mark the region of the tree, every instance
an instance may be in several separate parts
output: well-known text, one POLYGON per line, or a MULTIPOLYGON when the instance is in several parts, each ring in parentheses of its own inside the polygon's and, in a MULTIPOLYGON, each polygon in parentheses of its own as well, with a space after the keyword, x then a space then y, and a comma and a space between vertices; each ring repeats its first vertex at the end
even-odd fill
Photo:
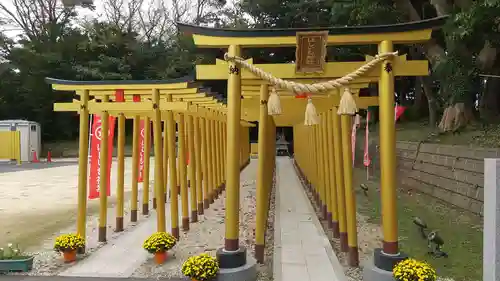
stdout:
MULTIPOLYGON (((355 0, 333 1, 316 1, 312 3, 304 0, 284 1, 240 0, 241 8, 252 17, 256 27, 298 27, 352 25, 390 24, 398 22, 417 21, 438 16, 451 15, 448 24, 429 42, 422 46, 414 46, 406 50, 414 59, 423 56, 429 59, 432 69, 432 76, 428 78, 417 78, 417 84, 423 89, 428 101, 430 125, 434 127, 437 123, 437 112, 440 104, 446 105, 447 109, 441 121, 441 130, 456 130, 465 125, 472 116, 473 107, 479 90, 477 75, 481 73, 500 74, 500 63, 497 63, 499 34, 498 30, 500 10, 498 0, 487 1, 457 0, 448 1, 442 0, 393 0, 355 0), (438 87, 434 87, 433 79, 438 81, 438 87)), ((495 94, 500 86, 500 78, 488 84, 487 90, 481 98, 480 105, 490 111, 489 117, 497 118, 500 108, 500 99, 495 94)), ((332 54, 353 55, 358 52, 365 53, 372 53, 374 49, 364 48, 357 50, 350 48, 336 48, 337 50, 328 52, 330 57, 332 54)), ((486 118, 486 114, 481 114, 481 118, 486 118)))
POLYGON ((41 44, 47 43, 47 40, 54 42, 64 26, 69 24, 76 14, 73 8, 65 8, 59 0, 11 0, 14 8, 10 9, 4 4, 0 3, 0 20, 9 25, 22 30, 24 35, 31 41, 37 41, 41 44))

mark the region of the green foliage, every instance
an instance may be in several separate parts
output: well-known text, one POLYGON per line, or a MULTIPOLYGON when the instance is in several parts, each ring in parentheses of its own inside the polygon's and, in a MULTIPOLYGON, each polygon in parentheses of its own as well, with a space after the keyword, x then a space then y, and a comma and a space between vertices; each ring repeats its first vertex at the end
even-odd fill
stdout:
MULTIPOLYGON (((78 119, 75 113, 55 113, 52 108, 54 102, 70 101, 73 97, 68 93, 52 91, 44 81, 45 76, 73 80, 169 79, 193 74, 195 62, 212 63, 217 52, 196 52, 190 38, 177 34, 172 26, 167 26, 164 33, 151 33, 146 40, 142 40, 145 30, 137 27, 127 28, 119 27, 110 20, 88 21, 78 27, 73 24, 80 19, 73 9, 60 9, 57 17, 44 19, 43 24, 34 25, 32 30, 24 30, 22 35, 14 40, 0 33, 0 119, 30 119, 41 123, 44 141, 76 138, 78 119)), ((202 1, 205 6, 196 12, 194 23, 227 28, 259 28, 322 27, 356 25, 380 25, 409 21, 408 10, 403 6, 394 5, 399 1, 385 0, 330 0, 320 1, 298 0, 285 1, 279 0, 238 0, 231 6, 220 0, 202 1)), ((475 93, 478 70, 476 66, 477 58, 487 39, 495 47, 500 46, 499 20, 500 0, 481 0, 472 2, 470 7, 462 9, 453 6, 451 19, 444 29, 444 41, 438 36, 439 45, 447 52, 433 65, 434 77, 441 88, 438 100, 453 103, 469 100, 475 93)), ((363 60, 365 54, 376 54, 377 46, 335 46, 328 49, 328 61, 363 60)), ((295 60, 295 49, 282 47, 279 52, 275 49, 257 49, 245 50, 245 56, 253 56, 256 62, 290 62, 295 60)), ((429 1, 411 2, 422 18, 433 16, 435 3, 429 1)), ((0 23, 13 21, 0 17, 0 23)), ((125 18, 118 22, 126 22, 125 18)))
POLYGON ((455 11, 451 21, 445 26, 444 30, 446 33, 448 41, 448 47, 451 48, 464 44, 473 51, 479 52, 486 40, 490 41, 495 46, 500 46, 500 39, 499 26, 500 22, 498 16, 500 13, 500 1, 474 1, 468 9, 455 11))
POLYGON ((440 78, 440 87, 441 97, 446 100, 447 100, 450 105, 461 102, 465 102, 470 99, 470 95, 474 92, 474 83, 479 74, 477 69, 470 58, 462 56, 457 52, 450 51, 442 60, 444 60, 438 64, 434 70, 436 76, 440 78))
POLYGON ((104 21, 93 21, 77 29, 69 24, 77 18, 73 11, 68 11, 67 17, 60 21, 55 20, 37 28, 37 39, 23 35, 16 41, 0 35, 0 99, 0 119, 27 119, 39 122, 42 127, 43 141, 73 139, 77 136, 78 124, 78 116, 74 113, 53 112, 53 103, 58 102, 71 101, 73 96, 66 92, 54 91, 43 81, 47 77, 76 80, 172 79, 193 73, 193 61, 200 59, 194 54, 192 42, 173 33, 166 38, 156 38, 146 41, 139 40, 138 31, 124 32, 112 23, 104 21))
POLYGON ((371 0, 355 0, 353 7, 347 7, 351 10, 350 14, 350 18, 347 24, 354 25, 375 25, 392 24, 402 22, 405 20, 404 13, 396 9, 392 3, 392 1, 380 0, 375 1, 371 0))

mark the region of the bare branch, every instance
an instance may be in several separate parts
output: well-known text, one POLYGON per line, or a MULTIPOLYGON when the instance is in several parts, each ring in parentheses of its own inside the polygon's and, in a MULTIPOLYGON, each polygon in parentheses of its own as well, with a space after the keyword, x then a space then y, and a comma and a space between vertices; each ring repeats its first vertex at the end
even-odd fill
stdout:
POLYGON ((170 13, 165 5, 164 1, 160 0, 150 0, 147 4, 147 9, 142 11, 138 14, 140 21, 138 28, 141 35, 141 40, 146 40, 147 42, 151 42, 155 39, 164 40, 169 33, 173 30, 174 24, 173 20, 170 17, 170 13))
POLYGON ((10 25, 16 28, 20 28, 29 39, 34 40, 38 40, 42 38, 42 36, 50 36, 52 31, 51 28, 57 24, 67 22, 72 13, 72 9, 64 8, 58 0, 12 0, 13 8, 9 9, 5 4, 0 4, 0 19, 6 22, 10 25))

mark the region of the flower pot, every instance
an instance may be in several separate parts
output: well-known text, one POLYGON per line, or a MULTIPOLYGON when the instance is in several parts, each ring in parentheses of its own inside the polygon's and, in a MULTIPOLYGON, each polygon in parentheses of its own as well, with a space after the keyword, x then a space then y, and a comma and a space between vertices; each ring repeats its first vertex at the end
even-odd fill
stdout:
POLYGON ((162 264, 166 261, 168 257, 168 253, 165 251, 161 251, 163 252, 156 252, 154 255, 154 259, 156 264, 162 264))
POLYGON ((65 263, 69 263, 74 262, 76 261, 76 257, 77 253, 76 250, 70 250, 68 251, 64 251, 63 254, 63 258, 65 263))
POLYGON ((3 272, 27 272, 31 270, 33 266, 33 262, 34 258, 33 256, 29 257, 19 257, 15 259, 5 260, 0 260, 0 273, 3 272))

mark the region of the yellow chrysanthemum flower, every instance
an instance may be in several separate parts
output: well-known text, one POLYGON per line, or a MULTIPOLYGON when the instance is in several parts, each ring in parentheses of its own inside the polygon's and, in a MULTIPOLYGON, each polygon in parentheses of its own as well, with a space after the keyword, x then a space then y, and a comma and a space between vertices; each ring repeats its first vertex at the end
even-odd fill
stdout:
POLYGON ((78 234, 64 234, 59 236, 55 239, 54 246, 54 250, 61 252, 63 252, 77 250, 84 247, 85 245, 85 239, 81 236, 78 234))
POLYGON ((182 273, 187 277, 195 279, 199 281, 206 281, 211 280, 215 278, 219 269, 219 265, 217 259, 205 253, 196 256, 192 256, 187 259, 183 264, 182 269, 182 273))
POLYGON ((167 251, 171 249, 176 245, 177 241, 175 237, 170 234, 166 232, 158 232, 153 234, 148 238, 144 241, 143 246, 144 249, 151 253, 155 253, 160 252, 167 251))
POLYGON ((394 267, 393 272, 393 276, 396 280, 401 281, 436 281, 437 275, 435 271, 429 264, 412 259, 407 259, 400 262, 394 267))

